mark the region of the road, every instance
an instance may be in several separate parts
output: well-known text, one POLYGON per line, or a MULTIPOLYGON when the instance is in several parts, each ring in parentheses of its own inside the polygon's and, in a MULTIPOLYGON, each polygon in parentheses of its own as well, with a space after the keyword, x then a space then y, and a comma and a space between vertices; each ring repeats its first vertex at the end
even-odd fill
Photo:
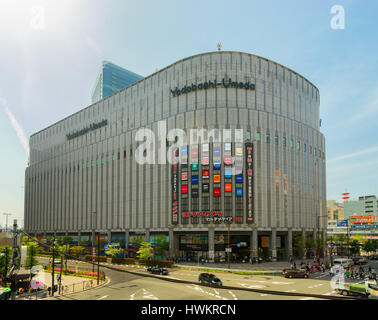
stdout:
MULTIPOLYGON (((244 288, 279 291, 284 294, 280 295, 243 291, 235 289, 227 289, 211 288, 207 286, 203 286, 198 283, 198 276, 200 271, 177 269, 173 269, 168 276, 144 277, 129 273, 116 271, 104 268, 105 273, 111 280, 109 284, 103 287, 63 297, 57 297, 53 299, 68 300, 322 300, 314 297, 284 295, 286 293, 294 293, 317 294, 332 296, 338 296, 331 286, 330 277, 327 272, 326 274, 319 273, 311 274, 310 279, 288 279, 281 276, 255 275, 243 275, 227 273, 217 273, 217 275, 222 281, 224 286, 231 286, 240 288, 244 288), (165 277, 173 279, 189 281, 194 282, 191 284, 170 282, 159 279, 165 277)), ((148 274, 144 269, 140 269, 120 267, 141 274, 148 274)), ((93 268, 89 265, 84 263, 78 265, 79 269, 91 270, 93 268)), ((360 280, 355 280, 352 282, 363 282, 360 280)), ((69 266, 74 268, 74 263, 69 266)))

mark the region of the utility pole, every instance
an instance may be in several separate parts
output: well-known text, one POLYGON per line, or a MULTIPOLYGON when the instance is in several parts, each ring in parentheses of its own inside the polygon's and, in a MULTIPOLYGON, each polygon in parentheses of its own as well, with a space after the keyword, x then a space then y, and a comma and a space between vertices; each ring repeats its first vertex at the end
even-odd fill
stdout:
POLYGON ((228 269, 230 269, 230 247, 231 249, 230 244, 230 221, 228 224, 228 269))
POLYGON ((11 270, 12 270, 10 274, 12 284, 11 285, 12 290, 11 291, 11 300, 15 300, 15 297, 17 289, 17 276, 15 273, 15 271, 17 267, 17 259, 18 255, 17 248, 17 221, 15 218, 13 225, 13 240, 12 245, 13 249, 12 254, 12 261, 11 270))
POLYGON ((98 255, 97 260, 98 258, 97 267, 97 285, 99 285, 99 274, 100 258, 100 233, 98 230, 98 255))
POLYGON ((11 216, 13 214, 11 213, 4 213, 2 214, 6 216, 6 226, 5 230, 8 231, 8 216, 11 216))
POLYGON ((52 255, 53 253, 52 264, 52 282, 51 291, 51 295, 54 296, 54 276, 55 260, 55 234, 54 232, 53 240, 52 249, 53 247, 52 255))

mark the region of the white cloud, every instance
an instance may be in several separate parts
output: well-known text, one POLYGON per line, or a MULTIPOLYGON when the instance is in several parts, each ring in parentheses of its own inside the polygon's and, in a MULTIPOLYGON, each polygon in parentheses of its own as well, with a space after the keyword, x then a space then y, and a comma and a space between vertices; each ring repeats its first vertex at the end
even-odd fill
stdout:
POLYGON ((342 160, 343 160, 355 157, 362 155, 365 155, 371 153, 378 152, 378 146, 373 147, 369 148, 356 152, 347 154, 340 156, 327 160, 327 164, 336 162, 342 160))
POLYGON ((6 100, 2 98, 0 98, 0 104, 2 104, 9 119, 11 124, 15 131, 22 146, 26 152, 29 157, 29 149, 28 140, 25 135, 23 129, 16 119, 15 117, 9 108, 6 100))

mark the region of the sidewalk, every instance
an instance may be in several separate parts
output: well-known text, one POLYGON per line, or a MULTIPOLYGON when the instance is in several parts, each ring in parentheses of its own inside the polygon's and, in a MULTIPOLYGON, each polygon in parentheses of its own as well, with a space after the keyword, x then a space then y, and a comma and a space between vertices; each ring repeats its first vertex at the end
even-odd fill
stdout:
MULTIPOLYGON (((59 294, 59 282, 55 277, 54 281, 54 285, 58 285, 58 291, 54 292, 54 297, 51 297, 47 289, 43 290, 45 293, 45 295, 41 292, 38 293, 37 299, 52 299, 61 295, 65 296, 77 292, 81 292, 90 289, 102 286, 110 282, 110 278, 106 277, 104 281, 100 280, 99 285, 97 285, 97 279, 86 278, 82 277, 72 276, 66 275, 62 275, 61 288, 61 294, 59 294)), ((51 273, 45 272, 38 276, 38 280, 45 284, 47 288, 52 286, 52 278, 51 273)), ((24 294, 19 296, 18 300, 36 300, 35 293, 29 298, 29 293, 24 294)), ((55 273, 55 276, 59 273, 55 273)))
MULTIPOLYGON (((283 268, 290 268, 291 266, 290 262, 286 261, 280 261, 276 262, 263 262, 258 264, 256 263, 253 264, 249 263, 230 263, 230 269, 228 269, 228 264, 224 262, 220 263, 208 263, 200 264, 193 262, 182 262, 175 264, 175 266, 185 268, 204 268, 204 269, 208 268, 224 270, 224 269, 228 270, 237 271, 247 271, 251 272, 252 271, 270 273, 275 273, 279 272, 282 273, 283 268)), ((300 266, 301 262, 313 264, 313 259, 306 259, 304 260, 294 260, 298 268, 300 266)))

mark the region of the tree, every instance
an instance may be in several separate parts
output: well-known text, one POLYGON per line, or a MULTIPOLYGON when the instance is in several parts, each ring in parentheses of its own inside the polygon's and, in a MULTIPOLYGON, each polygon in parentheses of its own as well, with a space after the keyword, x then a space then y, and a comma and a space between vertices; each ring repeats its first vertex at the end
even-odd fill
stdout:
POLYGON ((10 246, 2 246, 4 247, 0 247, 0 273, 3 279, 5 278, 8 272, 11 260, 12 250, 10 246))
POLYGON ((70 247, 72 248, 70 249, 72 253, 74 256, 78 256, 82 255, 85 251, 85 247, 81 246, 72 246, 74 247, 70 247))
POLYGON ((298 235, 293 237, 293 252, 295 256, 299 257, 303 257, 304 249, 302 238, 303 237, 298 235))
POLYGON ((155 247, 155 251, 158 256, 162 256, 165 254, 165 250, 167 250, 169 245, 169 241, 168 241, 166 236, 164 235, 159 235, 155 237, 155 242, 156 246, 155 247))
POLYGON ((119 257, 123 256, 123 249, 121 248, 110 248, 106 250, 105 249, 105 254, 108 255, 112 256, 113 257, 119 257))
POLYGON ((139 250, 138 249, 137 254, 139 259, 143 259, 147 260, 153 256, 153 249, 151 245, 151 243, 147 242, 141 242, 139 250))
POLYGON ((362 248, 364 251, 368 252, 368 253, 370 257, 370 252, 375 252, 378 248, 378 240, 372 239, 370 239, 366 241, 362 248))
POLYGON ((34 266, 38 264, 38 260, 35 257, 37 252, 37 248, 36 244, 32 243, 29 243, 28 247, 27 245, 27 254, 25 266, 25 269, 30 269, 34 266))
POLYGON ((360 246, 359 241, 355 240, 353 240, 349 243, 350 253, 353 255, 359 255, 360 253, 360 246))

